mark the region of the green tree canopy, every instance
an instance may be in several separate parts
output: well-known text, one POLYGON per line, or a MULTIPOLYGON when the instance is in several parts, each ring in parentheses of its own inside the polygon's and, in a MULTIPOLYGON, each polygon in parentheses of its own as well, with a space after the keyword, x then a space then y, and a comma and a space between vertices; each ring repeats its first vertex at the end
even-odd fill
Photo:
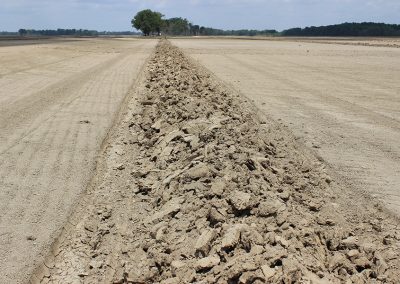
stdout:
POLYGON ((171 18, 164 21, 163 30, 163 32, 169 35, 189 35, 190 31, 191 25, 187 19, 179 18, 181 17, 177 17, 175 18, 171 18))
POLYGON ((138 12, 131 22, 133 27, 143 32, 143 34, 147 36, 151 34, 151 33, 155 33, 159 34, 160 33, 163 22, 162 18, 163 16, 161 13, 153 11, 149 9, 138 12))
POLYGON ((275 35, 279 32, 275 30, 224 30, 205 27, 201 27, 198 25, 194 25, 185 18, 177 17, 167 19, 163 19, 164 15, 158 12, 147 9, 138 12, 131 22, 133 27, 141 31, 146 36, 156 33, 160 35, 161 30, 165 35, 174 36, 188 36, 211 35, 247 36, 270 36, 275 35))
POLYGON ((317 27, 313 26, 304 28, 294 28, 283 31, 283 36, 400 36, 400 25, 392 24, 379 23, 367 22, 361 23, 344 23, 335 25, 321 26, 317 27))
POLYGON ((25 29, 19 29, 18 33, 19 33, 20 36, 23 36, 27 34, 27 30, 25 29))

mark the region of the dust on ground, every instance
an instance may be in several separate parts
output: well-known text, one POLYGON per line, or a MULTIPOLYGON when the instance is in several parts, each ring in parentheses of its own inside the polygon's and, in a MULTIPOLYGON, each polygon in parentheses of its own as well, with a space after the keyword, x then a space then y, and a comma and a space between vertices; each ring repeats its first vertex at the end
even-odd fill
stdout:
POLYGON ((45 283, 290 283, 394 283, 400 278, 399 235, 397 223, 383 212, 378 204, 370 204, 361 196, 356 200, 346 200, 347 190, 341 187, 325 166, 300 146, 285 129, 268 118, 259 115, 253 106, 240 96, 229 91, 204 70, 186 58, 180 50, 162 40, 147 68, 145 76, 109 140, 101 159, 99 171, 88 194, 82 201, 48 259, 31 281, 45 283))

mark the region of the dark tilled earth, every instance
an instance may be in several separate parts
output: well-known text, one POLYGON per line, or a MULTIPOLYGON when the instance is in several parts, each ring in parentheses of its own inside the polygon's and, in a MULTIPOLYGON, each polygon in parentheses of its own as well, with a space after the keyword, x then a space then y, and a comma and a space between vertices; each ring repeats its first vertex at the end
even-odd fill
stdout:
POLYGON ((216 81, 212 75, 185 57, 182 52, 165 41, 161 41, 149 63, 143 79, 109 138, 99 163, 99 169, 94 181, 53 250, 31 281, 45 283, 289 283, 396 283, 400 277, 399 231, 396 221, 382 211, 379 205, 341 186, 325 166, 296 142, 283 126, 258 114, 254 106, 216 81))

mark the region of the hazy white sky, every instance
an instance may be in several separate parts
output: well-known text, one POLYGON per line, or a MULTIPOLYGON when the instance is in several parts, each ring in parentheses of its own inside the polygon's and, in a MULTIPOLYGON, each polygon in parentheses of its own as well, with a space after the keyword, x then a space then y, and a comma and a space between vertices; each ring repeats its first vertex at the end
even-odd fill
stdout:
POLYGON ((147 8, 159 11, 168 17, 183 16, 196 24, 226 29, 238 29, 242 28, 255 29, 275 29, 280 30, 292 27, 331 24, 353 21, 368 21, 392 23, 400 24, 400 0, 218 0, 146 0, 16 0, 0 0, 0 31, 15 31, 21 28, 48 29, 61 28, 81 28, 118 31, 131 29, 130 20, 138 11, 147 8))

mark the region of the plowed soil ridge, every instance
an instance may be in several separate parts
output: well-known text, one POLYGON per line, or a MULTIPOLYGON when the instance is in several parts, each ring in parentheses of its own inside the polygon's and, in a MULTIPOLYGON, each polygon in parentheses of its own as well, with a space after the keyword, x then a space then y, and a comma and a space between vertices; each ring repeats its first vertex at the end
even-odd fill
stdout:
POLYGON ((258 116, 253 106, 240 96, 233 93, 213 79, 212 75, 185 57, 182 52, 165 41, 161 41, 153 58, 149 63, 143 82, 111 137, 100 161, 102 165, 93 187, 82 202, 68 227, 39 273, 33 278, 33 282, 80 283, 395 283, 400 277, 399 232, 396 221, 385 214, 378 205, 368 205, 362 197, 354 202, 343 202, 346 191, 331 178, 323 164, 302 149, 287 131, 270 119, 258 116))

